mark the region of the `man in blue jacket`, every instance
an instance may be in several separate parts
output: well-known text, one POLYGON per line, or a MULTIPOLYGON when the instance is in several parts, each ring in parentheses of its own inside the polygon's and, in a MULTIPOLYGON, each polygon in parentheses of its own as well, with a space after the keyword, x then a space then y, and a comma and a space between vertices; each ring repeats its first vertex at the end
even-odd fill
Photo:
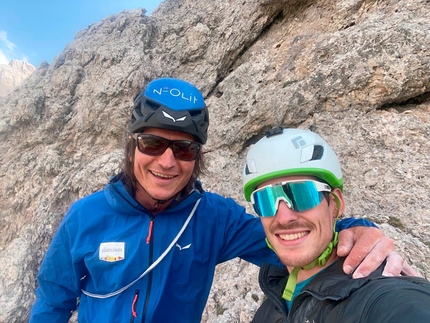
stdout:
MULTIPOLYGON (((209 115, 202 94, 192 85, 179 79, 163 78, 152 81, 136 98, 129 124, 129 137, 126 147, 123 171, 112 179, 103 190, 76 201, 70 208, 55 235, 40 267, 36 300, 31 312, 30 322, 67 322, 79 304, 78 322, 188 322, 199 322, 209 294, 216 265, 238 256, 259 266, 262 262, 279 263, 277 257, 264 243, 264 232, 260 219, 248 213, 233 200, 203 190, 197 178, 205 169, 201 147, 206 143, 209 115)), ((393 242, 375 228, 355 227, 362 224, 358 219, 341 222, 339 229, 354 227, 342 232, 344 253, 348 253, 356 239, 358 240, 345 267, 345 271, 352 271, 360 265, 356 273, 360 275, 370 273, 389 252, 392 260, 387 268, 388 274, 398 274, 404 261, 393 251, 393 242), (370 251, 369 257, 361 265, 360 261, 370 251)))
POLYGON ((284 266, 265 264, 260 268, 259 283, 267 298, 257 312, 252 322, 258 323, 287 322, 365 323, 430 322, 430 281, 417 277, 383 277, 382 266, 368 277, 354 279, 343 272, 344 259, 336 254, 338 235, 336 231, 336 221, 344 213, 343 182, 341 168, 336 155, 330 146, 316 133, 306 130, 278 128, 270 132, 249 150, 243 175, 245 198, 253 204, 256 212, 261 218, 269 246, 277 253, 284 266))

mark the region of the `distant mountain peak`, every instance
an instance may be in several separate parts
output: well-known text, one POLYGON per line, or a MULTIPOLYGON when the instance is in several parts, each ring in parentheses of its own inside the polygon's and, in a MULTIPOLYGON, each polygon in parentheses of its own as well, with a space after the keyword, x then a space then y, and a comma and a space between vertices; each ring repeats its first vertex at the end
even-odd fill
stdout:
POLYGON ((8 64, 0 64, 0 97, 4 97, 13 91, 17 87, 29 76, 37 69, 33 65, 25 61, 12 59, 8 64))

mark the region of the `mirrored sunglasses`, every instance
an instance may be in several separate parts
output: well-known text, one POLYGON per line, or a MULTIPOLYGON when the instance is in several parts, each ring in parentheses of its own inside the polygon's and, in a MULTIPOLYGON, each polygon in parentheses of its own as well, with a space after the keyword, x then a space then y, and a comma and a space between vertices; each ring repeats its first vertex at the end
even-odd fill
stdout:
POLYGON ((289 208, 297 212, 301 212, 309 210, 319 205, 324 197, 323 192, 331 192, 331 188, 328 184, 311 180, 292 180, 265 186, 254 191, 251 195, 251 202, 255 211, 259 216, 266 217, 275 216, 278 209, 279 202, 284 200, 289 208))
POLYGON ((133 134, 133 138, 137 141, 137 147, 140 152, 148 155, 155 156, 162 155, 169 146, 172 150, 174 157, 180 160, 189 161, 195 160, 200 152, 201 146, 199 143, 193 141, 187 140, 168 140, 168 139, 149 134, 133 134))

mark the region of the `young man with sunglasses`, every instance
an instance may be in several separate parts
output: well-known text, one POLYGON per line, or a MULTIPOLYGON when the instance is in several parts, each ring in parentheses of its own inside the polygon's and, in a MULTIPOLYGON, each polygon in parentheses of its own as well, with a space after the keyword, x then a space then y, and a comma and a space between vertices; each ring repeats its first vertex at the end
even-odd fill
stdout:
MULTIPOLYGON (((238 256, 259 266, 263 261, 279 264, 277 257, 264 243, 264 230, 258 218, 246 213, 244 208, 231 199, 204 191, 197 179, 204 169, 202 146, 206 143, 209 118, 202 94, 192 85, 182 80, 163 78, 151 82, 135 100, 129 124, 130 135, 126 147, 123 171, 112 179, 105 188, 74 203, 56 233, 42 263, 38 277, 37 298, 32 310, 30 322, 67 322, 72 311, 76 310, 76 299, 79 298, 79 322, 200 322, 212 282, 216 265, 238 256)), ((393 274, 399 274, 403 261, 396 252, 392 252, 393 242, 376 229, 361 226, 342 231, 343 243, 348 253, 355 239, 359 240, 349 256, 349 271, 357 267, 365 256, 369 255, 359 268, 364 275, 379 265, 378 259, 383 259, 390 253, 391 265, 386 269, 393 274)), ((343 221, 343 228, 363 224, 359 221, 343 221)))
POLYGON ((267 298, 257 312, 252 322, 300 322, 355 323, 430 322, 430 281, 417 277, 382 277, 382 266, 365 278, 355 279, 344 273, 343 268, 344 259, 336 254, 338 239, 336 224, 344 212, 345 206, 343 195, 343 179, 340 165, 332 148, 316 133, 306 130, 277 128, 270 132, 249 150, 243 174, 245 199, 251 201, 255 211, 261 218, 266 235, 267 245, 276 252, 284 266, 265 264, 261 265, 259 279, 260 285, 267 298))

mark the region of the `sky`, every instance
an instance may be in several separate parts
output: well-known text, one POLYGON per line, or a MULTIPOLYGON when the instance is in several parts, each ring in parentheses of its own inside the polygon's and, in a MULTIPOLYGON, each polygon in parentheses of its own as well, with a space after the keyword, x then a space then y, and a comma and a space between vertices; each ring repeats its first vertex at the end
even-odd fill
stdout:
POLYGON ((66 46, 73 40, 77 32, 111 15, 126 10, 141 8, 145 8, 148 16, 162 0, 0 0, 0 64, 8 64, 12 59, 25 60, 37 68, 43 60, 51 63, 54 58, 61 53, 66 46))

